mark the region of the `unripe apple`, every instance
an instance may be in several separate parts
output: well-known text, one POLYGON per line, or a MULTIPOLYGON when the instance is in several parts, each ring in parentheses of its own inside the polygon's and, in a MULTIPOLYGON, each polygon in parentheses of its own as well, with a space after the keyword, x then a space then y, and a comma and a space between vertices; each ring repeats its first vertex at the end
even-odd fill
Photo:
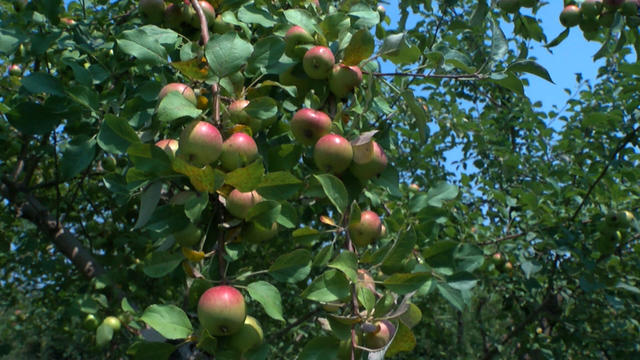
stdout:
POLYGON ((303 58, 303 68, 308 76, 313 79, 326 79, 331 71, 335 63, 335 59, 333 53, 328 47, 320 46, 315 46, 306 52, 303 58))
POLYGON ((121 322, 117 317, 113 316, 107 316, 103 321, 103 323, 112 328, 114 332, 116 332, 120 330, 121 326, 121 322))
POLYGON ((60 19, 60 23, 63 25, 68 26, 72 26, 76 24, 76 21, 73 19, 66 17, 61 17, 60 19))
POLYGON ((580 7, 582 15, 586 17, 590 17, 594 18, 599 15, 603 7, 602 0, 585 0, 580 7))
POLYGON ((367 270, 363 269, 358 269, 357 272, 358 284, 363 287, 369 289, 372 293, 376 294, 376 288, 374 280, 370 273, 367 270))
POLYGON ((214 20, 213 22, 212 31, 217 34, 223 34, 234 30, 234 25, 224 21, 221 15, 217 15, 214 20))
POLYGON ((171 83, 164 86, 161 90, 158 95, 158 100, 160 101, 169 93, 174 91, 178 92, 183 95, 183 97, 195 105, 197 105, 197 99, 195 93, 192 88, 185 84, 181 83, 171 83))
POLYGON ((251 208, 256 204, 263 200, 262 196, 259 195, 255 190, 250 192, 241 192, 234 188, 229 194, 226 199, 226 207, 229 212, 234 216, 243 219, 245 218, 251 208))
POLYGON ((101 160, 101 164, 102 168, 106 171, 113 171, 116 169, 117 163, 116 159, 112 156, 106 156, 105 158, 101 160))
POLYGON ((312 44, 314 43, 314 39, 305 29, 297 25, 290 28, 287 32, 284 37, 285 45, 285 54, 292 58, 302 58, 307 50, 303 47, 295 48, 300 45, 312 44))
POLYGON ((252 118, 246 111, 245 108, 250 105, 250 100, 241 99, 233 102, 229 105, 227 109, 229 113, 229 117, 231 121, 235 124, 242 124, 246 125, 250 127, 253 133, 256 133, 261 130, 262 124, 260 120, 252 118))
POLYGON ((615 17, 615 12, 613 11, 605 11, 605 12, 601 14, 598 18, 598 23, 604 27, 611 27, 614 21, 615 17))
POLYGON ((365 334, 364 339, 364 346, 371 349, 378 349, 383 347, 387 345, 392 338, 395 331, 395 326, 390 322, 386 320, 381 320, 383 321, 376 322, 377 331, 365 334))
POLYGON ((363 163, 358 163, 354 161, 351 165, 350 168, 351 173, 362 182, 365 182, 370 179, 374 177, 379 176, 386 167, 388 162, 386 155, 382 149, 377 142, 373 141, 373 156, 367 162, 363 163))
POLYGON ((623 4, 621 6, 621 13, 626 16, 636 16, 638 13, 638 7, 639 5, 637 0, 625 0, 623 4))
POLYGON ((22 70, 20 66, 21 65, 13 64, 11 66, 10 64, 8 71, 10 76, 18 76, 22 75, 22 70))
POLYGON ((257 159, 258 155, 258 149, 256 144, 252 137, 245 133, 239 132, 231 135, 223 144, 223 151, 220 159, 222 168, 227 171, 231 171, 241 167, 243 167, 257 159))
POLYGON ((539 0, 519 0, 519 4, 521 7, 532 8, 536 6, 538 4, 539 0))
MULTIPOLYGON (((199 1, 200 6, 205 16, 207 23, 207 27, 212 27, 216 17, 215 9, 209 2, 203 1, 199 1)), ((194 11, 190 14, 189 22, 193 27, 200 28, 200 19, 194 9, 194 11)))
POLYGON ((202 238, 202 233, 200 229, 192 223, 191 222, 183 229, 172 234, 176 240, 178 244, 184 247, 191 247, 199 243, 202 238))
POLYGON ((519 0, 498 0, 497 6, 507 13, 515 13, 519 11, 520 7, 520 5, 519 0))
POLYGON ((330 132, 332 122, 330 117, 323 112, 309 108, 304 108, 297 111, 292 118, 290 126, 295 139, 302 144, 309 146, 313 145, 322 137, 330 132))
POLYGON ((278 225, 275 221, 268 229, 264 227, 258 223, 254 222, 250 222, 245 225, 242 231, 242 239, 251 243, 259 243, 273 239, 278 233, 278 225))
POLYGON ((183 11, 180 5, 171 3, 166 8, 164 12, 164 24, 168 27, 176 31, 180 31, 181 26, 185 19, 184 16, 183 11))
POLYGON ((353 151, 350 143, 342 136, 335 134, 327 134, 320 138, 315 145, 313 155, 316 166, 322 171, 337 174, 344 172, 350 166, 353 156, 353 151))
POLYGON ((179 143, 177 140, 173 139, 162 139, 155 143, 155 145, 165 151, 165 153, 170 157, 168 158, 174 159, 179 147, 179 143))
POLYGON ((228 345, 239 353, 244 353, 262 344, 264 339, 263 331, 258 321, 254 317, 247 315, 241 329, 237 332, 228 338, 228 345))
POLYGON ((199 300, 197 308, 198 318, 202 327, 208 331, 212 336, 224 336, 231 335, 239 331, 243 327, 246 316, 246 304, 243 296, 238 290, 231 286, 225 285, 220 285, 209 289, 203 293, 199 300))
POLYGON ((580 29, 585 33, 591 33, 595 32, 599 30, 600 25, 596 20, 596 19, 588 17, 581 17, 579 25, 580 29))
POLYGON ((369 210, 361 212, 360 221, 358 221, 350 224, 348 228, 350 238, 355 245, 361 247, 365 247, 380 237, 382 224, 378 215, 372 211, 369 210))
POLYGON ((88 330, 94 330, 98 327, 99 323, 96 317, 92 314, 88 314, 85 318, 83 322, 83 327, 88 330))
POLYGON ((507 261, 504 265, 504 269, 509 272, 511 272, 513 269, 513 264, 509 261, 507 261))
POLYGON ((201 167, 212 163, 216 161, 222 152, 222 146, 223 142, 220 133, 216 127, 207 122, 195 120, 187 125, 180 135, 178 155, 194 166, 201 167))
POLYGON ((572 27, 578 25, 580 21, 581 17, 580 9, 575 5, 567 5, 562 11, 560 15, 560 21, 563 26, 568 27, 572 27))
POLYGON ((386 10, 383 5, 378 5, 376 9, 380 17, 383 18, 386 16, 386 10))
POLYGON ((344 98, 356 87, 360 85, 362 81, 362 72, 358 66, 347 66, 343 64, 336 64, 333 68, 329 78, 329 88, 334 95, 339 98, 344 98))
POLYGON ((164 18, 165 6, 164 0, 140 0, 139 5, 140 10, 152 24, 160 24, 164 18))

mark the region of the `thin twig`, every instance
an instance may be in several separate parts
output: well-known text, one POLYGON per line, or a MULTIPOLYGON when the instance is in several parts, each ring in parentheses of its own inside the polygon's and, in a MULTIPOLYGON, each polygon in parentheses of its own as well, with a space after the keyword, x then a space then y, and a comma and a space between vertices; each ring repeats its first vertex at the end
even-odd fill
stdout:
POLYGON ((201 34, 201 38, 200 45, 204 46, 208 43, 209 39, 208 25, 207 22, 206 17, 200 5, 198 0, 192 0, 191 3, 200 21, 201 34))
POLYGON ((473 73, 475 74, 433 74, 413 73, 397 72, 387 73, 371 72, 363 71, 364 74, 370 74, 377 77, 396 76, 412 77, 427 78, 450 79, 459 80, 479 80, 488 78, 489 76, 485 74, 473 73))
POLYGON ((321 311, 321 308, 316 308, 294 322, 290 324, 283 329, 273 334, 268 336, 269 339, 274 339, 279 337, 286 333, 295 327, 307 321, 307 320, 315 315, 321 311))

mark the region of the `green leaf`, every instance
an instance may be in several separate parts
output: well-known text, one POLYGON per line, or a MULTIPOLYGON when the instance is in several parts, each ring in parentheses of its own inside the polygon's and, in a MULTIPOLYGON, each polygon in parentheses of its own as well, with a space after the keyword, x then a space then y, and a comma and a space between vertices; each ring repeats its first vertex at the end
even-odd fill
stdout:
POLYGON ((284 11, 284 15, 286 19, 289 23, 293 25, 297 25, 302 27, 309 32, 312 33, 314 32, 316 22, 315 18, 312 14, 305 10, 301 9, 289 9, 284 11))
POLYGON ((341 271, 353 282, 357 282, 357 259, 356 255, 352 252, 348 251, 344 251, 339 254, 336 257, 328 266, 337 269, 341 271))
MULTIPOLYGON (((258 70, 265 73, 272 73, 268 70, 278 63, 284 53, 285 45, 284 41, 282 38, 275 36, 268 36, 257 41, 254 46, 253 52, 247 63, 248 69, 253 72, 258 71, 258 70)), ((273 73, 278 73, 276 68, 273 73)))
POLYGON ((484 254, 482 250, 478 247, 472 244, 466 243, 461 243, 456 249, 453 256, 455 263, 455 267, 457 271, 468 272, 472 272, 482 266, 484 262, 484 254))
POLYGON ((257 189, 258 192, 265 198, 277 200, 285 200, 290 198, 297 194, 303 182, 287 171, 278 171, 276 172, 270 172, 265 175, 257 189))
POLYGON ((250 296, 262 305, 267 315, 276 320, 285 321, 282 313, 281 296, 279 291, 276 287, 265 281, 257 281, 246 286, 250 296))
POLYGON ((417 240, 417 236, 414 229, 410 229, 400 234, 390 250, 389 249, 382 263, 381 268, 385 274, 392 274, 396 272, 403 271, 404 267, 403 262, 413 252, 417 240))
POLYGON ((168 64, 168 55, 163 47, 156 41, 154 41, 147 36, 143 36, 137 40, 119 39, 117 41, 118 48, 125 53, 138 59, 141 63, 151 65, 164 65, 168 64))
POLYGON ((276 20, 268 11, 261 9, 257 7, 253 4, 247 4, 240 8, 237 15, 238 18, 241 22, 253 24, 258 24, 266 28, 270 28, 277 24, 276 20))
POLYGON ((412 303, 409 304, 409 309, 398 318, 401 322, 409 328, 413 328, 415 326, 419 324, 422 318, 422 312, 419 307, 412 303))
POLYGON ((359 302, 363 305, 368 312, 372 311, 376 303, 375 299, 376 300, 375 296, 372 291, 368 288, 363 286, 358 285, 356 288, 357 290, 357 298, 359 302))
POLYGON ((419 132, 421 142, 426 142, 427 133, 427 129, 426 125, 427 121, 427 115, 425 110, 417 101, 414 96, 413 92, 411 90, 407 90, 402 93, 402 95, 415 119, 416 126, 419 132))
POLYGON ((161 193, 163 186, 162 182, 155 182, 148 187, 142 194, 140 200, 140 205, 139 209, 138 218, 135 225, 134 225, 133 229, 138 229, 142 227, 151 219, 152 215, 155 210, 160 199, 161 193))
POLYGON ((321 337, 316 337, 310 340, 304 347, 297 360, 321 360, 334 359, 337 357, 339 345, 339 340, 334 337, 326 336, 319 336, 321 337))
POLYGON ((410 328, 400 322, 396 328, 396 333, 391 344, 387 349, 384 357, 391 357, 395 355, 400 352, 409 352, 413 351, 417 343, 415 336, 410 328))
POLYGON ((131 126, 123 119, 107 113, 99 131, 97 140, 100 147, 107 152, 112 153, 121 154, 125 153, 131 144, 139 143, 141 141, 131 126))
POLYGON ((262 180, 264 172, 264 168, 261 160, 258 160, 245 167, 236 169, 230 172, 225 175, 225 183, 230 185, 242 192, 248 192, 256 189, 260 184, 262 180))
POLYGON ((373 54, 375 46, 375 42, 373 37, 370 32, 364 29, 361 29, 353 35, 348 46, 346 47, 342 62, 346 65, 358 65, 362 61, 368 58, 373 54))
POLYGON ((269 268, 269 274, 275 279, 282 282, 286 282, 295 283, 304 280, 309 275, 311 268, 311 252, 305 249, 297 249, 292 252, 279 256, 269 268))
POLYGON ((103 323, 101 324, 100 324, 96 330, 96 343, 98 347, 100 347, 104 346, 110 342, 113 337, 114 332, 112 327, 107 324, 103 323))
POLYGON ((131 356, 135 360, 143 360, 148 359, 161 360, 165 360, 169 359, 170 355, 176 350, 176 346, 168 343, 155 342, 135 341, 127 350, 127 355, 131 356))
POLYGON ((150 257, 145 260, 143 270, 146 275, 153 278, 160 278, 168 274, 174 270, 182 261, 184 259, 182 254, 178 253, 172 254, 162 251, 157 252, 153 252, 150 257))
POLYGON ((194 118, 200 115, 202 111, 196 108, 196 106, 177 91, 173 91, 166 95, 161 101, 158 107, 158 119, 162 122, 169 122, 183 117, 194 118))
POLYGON ((455 199, 458 195, 458 190, 457 186, 444 182, 440 182, 434 187, 430 188, 426 195, 428 199, 428 205, 436 207, 441 207, 445 201, 449 201, 455 199))
POLYGON ((171 340, 187 338, 193 331, 192 325, 184 311, 175 305, 152 305, 144 310, 144 314, 139 318, 166 338, 171 340))
POLYGON ((132 162, 135 166, 135 168, 145 173, 154 174, 167 174, 171 172, 171 161, 167 154, 160 148, 152 144, 134 143, 127 149, 127 153, 132 162))
POLYGON ((453 306, 459 311, 463 311, 465 306, 464 301, 459 291, 452 288, 445 284, 438 283, 437 288, 441 295, 453 306))
POLYGON ((43 93, 51 95, 64 96, 66 95, 64 88, 60 80, 46 73, 36 72, 24 77, 22 80, 22 84, 26 90, 32 93, 37 94, 43 93))
POLYGON ((322 267, 326 266, 332 257, 333 255, 333 246, 334 245, 330 244, 322 248, 316 255, 313 260, 313 267, 322 267))
POLYGON ((472 60, 468 55, 456 50, 448 50, 444 57, 444 63, 448 65, 444 69, 450 69, 451 67, 459 69, 469 74, 475 73, 476 71, 475 67, 472 66, 472 60))
POLYGON ((4 31, 0 31, 0 53, 7 55, 13 54, 18 48, 20 44, 20 39, 12 34, 4 33, 4 31))
POLYGON ((412 44, 407 43, 406 38, 406 33, 388 35, 384 40, 378 52, 383 58, 392 62, 395 64, 409 64, 418 60, 422 54, 418 47, 412 44))
POLYGON ((353 28, 358 29, 368 29, 374 26, 380 22, 380 17, 377 11, 376 11, 369 6, 361 3, 359 3, 349 7, 348 15, 353 18, 353 28))
POLYGON ((426 272, 419 272, 421 273, 400 274, 400 273, 392 275, 383 281, 383 285, 388 289, 400 295, 406 294, 416 290, 422 286, 431 278, 431 274, 426 272))
POLYGON ((318 25, 329 42, 336 40, 345 32, 349 30, 351 23, 349 17, 345 14, 341 12, 335 12, 337 13, 330 14, 324 17, 323 21, 318 25))
POLYGON ((532 74, 544 79, 552 83, 554 83, 551 78, 547 70, 539 64, 534 61, 528 60, 524 60, 522 61, 514 62, 508 67, 508 71, 515 72, 524 72, 532 74))
POLYGON ((508 49, 508 44, 505 35, 499 25, 495 20, 492 20, 492 33, 491 54, 491 58, 493 62, 498 62, 506 56, 508 49))
POLYGON ((347 299, 350 295, 349 280, 345 277, 343 273, 336 270, 328 270, 314 280, 303 292, 301 296, 309 300, 324 302, 329 302, 347 299))
POLYGON ((325 193, 331 202, 336 208, 340 214, 343 214, 346 209, 348 205, 348 193, 344 185, 341 180, 334 176, 330 174, 325 174, 321 175, 314 175, 314 177, 321 185, 325 193))
POLYGON ((251 118, 263 120, 269 120, 277 115, 278 109, 277 103, 274 99, 265 96, 252 99, 249 104, 244 110, 251 118))
POLYGON ((550 42, 548 44, 544 45, 546 48, 550 48, 554 47, 558 45, 567 38, 569 34, 570 28, 567 28, 562 32, 554 39, 550 42))
POLYGON ((61 172, 64 179, 70 179, 86 169, 91 163, 95 155, 96 145, 96 139, 88 139, 80 137, 72 140, 62 153, 61 168, 61 172))
POLYGON ((121 309, 125 312, 132 313, 132 314, 136 312, 134 309, 130 304, 127 298, 125 296, 121 301, 121 309))
POLYGON ((251 207, 245 218, 246 221, 253 221, 258 223, 262 226, 268 229, 272 227, 270 226, 276 221, 279 216, 281 211, 281 204, 275 201, 270 201, 262 201, 251 207))
POLYGON ((253 51, 252 45, 239 37, 235 32, 230 32, 219 36, 215 36, 207 43, 205 51, 206 57, 216 76, 221 78, 231 74, 237 71, 246 64, 253 51))

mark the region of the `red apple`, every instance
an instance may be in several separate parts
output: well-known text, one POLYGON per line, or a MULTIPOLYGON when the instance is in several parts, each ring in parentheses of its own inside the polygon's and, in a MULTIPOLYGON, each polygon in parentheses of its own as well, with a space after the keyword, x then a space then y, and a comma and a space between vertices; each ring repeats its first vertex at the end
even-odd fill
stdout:
POLYGON ((140 0, 139 5, 139 9, 152 24, 160 24, 164 18, 165 6, 164 0, 140 0))
POLYGON ((229 212, 234 216, 239 218, 244 219, 252 207, 263 199, 255 190, 250 192, 241 192, 234 188, 229 194, 226 199, 226 207, 229 212))
POLYGON ((297 111, 292 117, 290 127, 295 139, 302 144, 309 146, 313 145, 323 136, 330 132, 332 122, 330 117, 323 112, 309 108, 304 108, 297 111))
POLYGON ((159 93, 158 100, 160 101, 167 95, 171 92, 175 91, 181 93, 184 97, 186 99, 195 105, 197 105, 197 99, 195 93, 192 88, 185 84, 181 83, 171 83, 164 86, 159 93))
MULTIPOLYGON (((214 22, 216 18, 215 8, 209 2, 203 1, 199 1, 200 6, 205 16, 207 23, 207 27, 212 27, 214 22)), ((194 27, 200 28, 200 20, 194 10, 190 15, 189 23, 194 27)))
POLYGON ((334 66, 329 78, 329 88, 334 95, 339 98, 344 98, 356 87, 360 85, 362 81, 362 72, 358 66, 347 66, 343 64, 338 64, 334 66))
POLYGON ((164 22, 166 26, 174 30, 179 31, 181 30, 181 26, 185 19, 181 5, 170 3, 166 8, 164 14, 164 22))
POLYGON ((243 296, 238 290, 231 286, 225 285, 220 285, 209 289, 203 293, 199 300, 197 308, 198 318, 202 327, 208 331, 212 336, 224 336, 231 335, 241 330, 244 324, 246 316, 246 304, 243 296))
POLYGON ((313 79, 326 79, 331 71, 335 63, 335 59, 333 53, 328 47, 320 46, 315 46, 306 52, 303 58, 303 68, 308 76, 313 79))
POLYGON ((348 168, 351 163, 353 156, 353 151, 350 143, 342 136, 335 134, 327 134, 320 138, 315 145, 313 155, 316 166, 322 171, 337 174, 341 173, 348 168))
POLYGON ((392 338, 395 332, 395 326, 390 322, 386 320, 376 322, 377 331, 370 333, 366 333, 364 337, 364 344, 366 348, 376 349, 381 348, 387 345, 392 338))
POLYGON ((376 294, 376 288, 374 280, 370 273, 367 270, 363 269, 358 269, 357 272, 358 283, 363 287, 369 289, 372 293, 376 294))
POLYGON ((348 228, 350 238, 355 245, 361 247, 365 247, 377 239, 381 236, 382 226, 381 220, 375 212, 367 210, 362 212, 359 221, 350 224, 348 228))
POLYGON ((163 139, 155 143, 155 145, 165 151, 165 152, 171 159, 175 158, 176 153, 178 150, 179 144, 177 140, 171 139, 163 139))
POLYGON ((11 66, 10 64, 8 71, 10 76, 18 76, 22 75, 22 70, 20 66, 21 65, 13 64, 11 66))
POLYGON ((386 168, 388 161, 386 155, 382 149, 377 142, 373 141, 373 156, 367 161, 363 163, 358 163, 354 161, 351 165, 350 168, 351 173, 362 182, 364 182, 374 177, 378 176, 386 168))
POLYGON ((223 151, 220 159, 222 168, 227 171, 231 171, 240 167, 243 167, 257 159, 258 155, 258 151, 257 146, 252 137, 245 133, 239 132, 230 136, 223 144, 223 151))
POLYGON ((222 152, 222 146, 223 142, 220 133, 216 127, 207 122, 195 120, 187 125, 181 134, 179 143, 178 156, 195 166, 200 167, 210 164, 216 161, 222 152))
POLYGON ((295 48, 300 45, 313 44, 314 40, 312 36, 303 28, 299 26, 292 26, 287 32, 284 37, 285 45, 285 54, 292 58, 302 58, 307 50, 303 47, 295 48))

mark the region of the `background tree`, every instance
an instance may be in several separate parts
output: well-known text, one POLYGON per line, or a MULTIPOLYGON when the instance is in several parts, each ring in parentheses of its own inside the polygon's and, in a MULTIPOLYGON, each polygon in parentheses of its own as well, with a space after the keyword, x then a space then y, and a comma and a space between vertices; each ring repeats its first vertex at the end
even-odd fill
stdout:
POLYGON ((639 352, 638 237, 637 119, 640 34, 637 2, 566 2, 557 12, 567 29, 550 42, 535 15, 541 6, 553 6, 539 1, 399 1, 400 20, 392 25, 383 7, 372 1, 120 1, 0 0, 0 134, 1 152, 0 353, 7 358, 179 358, 254 359, 507 358, 631 358, 639 352), (553 49, 571 31, 582 31, 586 40, 603 43, 594 57, 607 59, 595 83, 576 77, 576 91, 561 111, 549 111, 526 97, 527 75, 553 80, 528 52, 536 42, 553 49), (462 153, 454 167, 444 154, 453 151, 462 153), (513 35, 501 30, 512 22, 513 35))

